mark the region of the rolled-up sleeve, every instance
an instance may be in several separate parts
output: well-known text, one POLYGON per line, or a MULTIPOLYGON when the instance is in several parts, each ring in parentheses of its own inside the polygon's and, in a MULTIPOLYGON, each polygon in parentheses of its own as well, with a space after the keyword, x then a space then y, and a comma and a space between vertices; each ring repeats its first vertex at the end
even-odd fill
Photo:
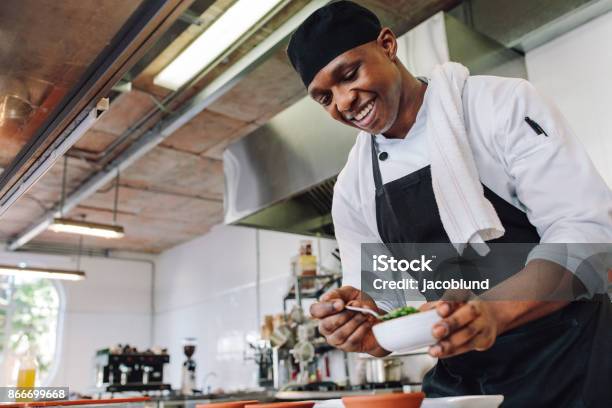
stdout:
POLYGON ((370 259, 369 251, 373 251, 377 254, 387 253, 387 249, 382 244, 379 236, 372 232, 368 227, 365 222, 356 197, 352 197, 348 194, 337 184, 334 190, 332 213, 336 238, 339 247, 343 273, 343 285, 348 285, 364 291, 373 298, 380 309, 387 311, 398 307, 405 306, 406 302, 402 291, 386 290, 375 294, 362 287, 362 275, 364 271, 362 267, 362 258, 370 259), (369 244, 363 253, 363 244, 369 244))
POLYGON ((360 289, 361 287, 361 243, 371 243, 379 241, 378 237, 373 236, 369 231, 355 207, 354 199, 352 205, 339 185, 335 186, 332 207, 332 215, 335 233, 340 252, 343 274, 343 285, 348 285, 360 289))

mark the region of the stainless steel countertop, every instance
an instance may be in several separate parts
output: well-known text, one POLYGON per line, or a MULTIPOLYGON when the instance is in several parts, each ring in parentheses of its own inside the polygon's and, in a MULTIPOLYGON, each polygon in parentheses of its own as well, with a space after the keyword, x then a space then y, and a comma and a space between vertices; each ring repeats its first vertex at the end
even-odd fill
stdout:
POLYGON ((384 389, 364 390, 353 390, 349 391, 345 390, 335 391, 280 391, 274 394, 275 399, 282 400, 317 400, 336 399, 344 397, 366 395, 384 394, 396 392, 402 392, 402 388, 388 388, 384 389))
POLYGON ((157 408, 169 408, 173 407, 188 408, 195 408, 196 405, 203 404, 234 401, 239 400, 257 400, 261 402, 272 402, 274 399, 274 392, 266 391, 255 391, 251 392, 240 392, 224 394, 206 394, 195 396, 172 396, 154 397, 153 401, 157 403, 157 408))

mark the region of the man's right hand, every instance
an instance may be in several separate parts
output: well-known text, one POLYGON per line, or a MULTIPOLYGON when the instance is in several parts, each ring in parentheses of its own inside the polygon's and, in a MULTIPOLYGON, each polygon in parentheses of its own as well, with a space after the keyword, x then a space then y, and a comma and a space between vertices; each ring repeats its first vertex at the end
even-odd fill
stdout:
POLYGON ((345 309, 345 305, 349 305, 368 308, 380 312, 375 303, 371 298, 356 288, 349 286, 345 286, 328 292, 321 297, 319 302, 313 304, 310 308, 310 312, 313 317, 319 319, 319 331, 327 340, 329 344, 347 352, 358 352, 367 353, 377 357, 385 356, 390 353, 378 344, 372 332, 372 326, 376 323, 376 319, 371 316, 345 309))

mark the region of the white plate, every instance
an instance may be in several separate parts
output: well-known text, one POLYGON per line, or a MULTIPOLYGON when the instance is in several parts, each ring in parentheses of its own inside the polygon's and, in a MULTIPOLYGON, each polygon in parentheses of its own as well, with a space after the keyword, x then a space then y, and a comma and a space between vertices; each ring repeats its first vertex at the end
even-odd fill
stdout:
MULTIPOLYGON (((504 399, 503 395, 494 395, 478 396, 473 396, 448 397, 440 398, 425 398, 420 408, 497 408, 502 403, 504 399)), ((314 408, 345 408, 340 398, 335 400, 317 401, 314 408)))
MULTIPOLYGON (((498 408, 504 400, 504 395, 465 395, 461 397, 429 398, 424 398, 421 408, 498 408)), ((314 408, 344 408, 344 405, 341 399, 334 399, 336 400, 317 401, 314 408)))
POLYGON ((439 398, 426 398, 422 403, 421 408, 498 408, 504 399, 503 395, 482 395, 484 396, 475 395, 473 396, 447 397, 439 398))
POLYGON ((344 408, 344 404, 343 404, 341 399, 331 399, 333 400, 328 400, 316 401, 314 408, 344 408))
POLYGON ((383 322, 373 326, 373 332, 379 344, 385 349, 389 351, 406 351, 413 350, 435 344, 436 340, 432 334, 432 328, 435 323, 442 320, 435 309, 417 313, 383 322))

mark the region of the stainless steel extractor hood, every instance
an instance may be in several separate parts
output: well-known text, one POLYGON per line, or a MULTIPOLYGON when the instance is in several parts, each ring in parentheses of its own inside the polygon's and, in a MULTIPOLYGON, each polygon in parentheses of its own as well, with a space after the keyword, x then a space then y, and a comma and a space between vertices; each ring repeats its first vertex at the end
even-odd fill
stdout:
MULTIPOLYGON (((224 154, 225 192, 225 223, 305 234, 319 234, 332 237, 334 232, 331 217, 331 207, 334 182, 345 162, 359 130, 341 124, 331 119, 327 113, 307 97, 278 115, 265 125, 228 147, 224 154)), ((445 20, 450 55, 453 59, 465 63, 473 73, 488 73, 495 72, 502 75, 525 76, 526 72, 522 55, 476 33, 456 18, 448 16, 445 20)))
POLYGON ((345 162, 358 131, 334 121, 314 102, 307 97, 301 100, 246 137, 228 147, 223 156, 225 179, 225 223, 252 226, 269 229, 306 234, 321 234, 325 236, 333 236, 330 212, 334 181, 345 162))
MULTIPOLYGON (((332 120, 325 111, 308 98, 304 98, 243 139, 228 147, 224 154, 225 190, 225 223, 242 225, 305 234, 319 234, 333 237, 333 228, 330 211, 335 179, 342 168, 358 131, 332 120)), ((486 1, 475 0, 466 2, 445 16, 445 29, 450 59, 465 64, 472 74, 487 74, 527 78, 527 72, 521 48, 541 42, 545 32, 560 32, 572 27, 565 22, 585 21, 612 1, 575 0, 578 4, 571 5, 572 0, 563 0, 551 15, 540 8, 531 8, 524 12, 538 23, 526 25, 520 31, 507 29, 508 35, 502 36, 503 32, 490 25, 484 26, 486 12, 495 10, 486 1)), ((532 3, 520 0, 526 10, 532 3)), ((517 11, 513 16, 522 15, 517 11)))

